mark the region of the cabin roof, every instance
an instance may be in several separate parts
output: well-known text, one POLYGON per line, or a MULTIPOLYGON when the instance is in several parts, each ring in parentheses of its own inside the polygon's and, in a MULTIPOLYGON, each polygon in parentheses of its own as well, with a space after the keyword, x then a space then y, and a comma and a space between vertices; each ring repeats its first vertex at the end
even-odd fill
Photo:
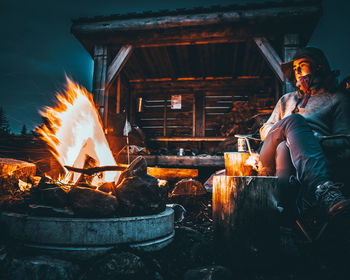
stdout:
POLYGON ((227 6, 198 7, 190 9, 184 9, 151 11, 74 19, 72 24, 71 31, 93 57, 94 45, 106 45, 109 50, 109 56, 112 60, 122 45, 132 45, 134 50, 123 70, 128 80, 169 79, 173 80, 185 77, 203 78, 218 77, 257 77, 274 76, 254 42, 253 37, 266 37, 282 58, 282 47, 285 34, 298 34, 301 46, 307 43, 322 13, 321 0, 292 1, 253 3, 227 6))

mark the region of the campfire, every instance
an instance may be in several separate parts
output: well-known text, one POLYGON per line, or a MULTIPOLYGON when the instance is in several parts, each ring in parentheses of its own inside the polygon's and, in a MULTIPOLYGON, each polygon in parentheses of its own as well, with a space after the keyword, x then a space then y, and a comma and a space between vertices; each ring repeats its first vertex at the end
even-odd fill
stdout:
MULTIPOLYGON (((46 107, 41 113, 46 122, 36 129, 43 140, 49 145, 51 152, 61 167, 59 174, 51 172, 35 182, 25 182, 21 180, 17 183, 19 190, 16 196, 23 198, 22 203, 26 205, 29 212, 38 215, 44 215, 100 217, 113 217, 155 214, 165 210, 165 201, 167 197, 166 189, 159 186, 156 178, 147 174, 147 162, 141 157, 137 158, 129 165, 118 165, 114 158, 105 136, 98 111, 94 104, 92 95, 83 88, 67 78, 67 86, 65 92, 57 94, 57 104, 53 107, 46 107)), ((14 204, 2 202, 2 208, 11 208, 14 204)))

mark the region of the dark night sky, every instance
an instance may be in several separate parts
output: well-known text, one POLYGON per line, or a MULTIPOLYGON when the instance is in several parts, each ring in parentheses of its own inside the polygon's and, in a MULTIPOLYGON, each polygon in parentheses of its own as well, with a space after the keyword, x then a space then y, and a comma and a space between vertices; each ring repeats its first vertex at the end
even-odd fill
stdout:
MULTIPOLYGON (((189 8, 198 6, 225 5, 236 3, 259 2, 266 2, 266 0, 251 0, 247 1, 237 0, 178 0, 174 1, 144 0, 115 1, 101 0, 30 0, 2 0, 0 4, 1 41, 0 46, 0 90, 1 98, 0 105, 4 109, 10 124, 11 131, 18 134, 24 124, 30 130, 40 123, 40 116, 37 111, 44 106, 52 104, 56 92, 61 90, 64 86, 66 74, 91 91, 93 62, 90 56, 70 32, 71 19, 88 16, 105 15, 150 10, 155 11, 163 9, 189 8)), ((325 51, 330 61, 332 68, 341 70, 341 78, 350 74, 350 54, 349 50, 350 36, 350 1, 334 0, 323 0, 323 15, 311 38, 309 45, 320 47, 325 51)))

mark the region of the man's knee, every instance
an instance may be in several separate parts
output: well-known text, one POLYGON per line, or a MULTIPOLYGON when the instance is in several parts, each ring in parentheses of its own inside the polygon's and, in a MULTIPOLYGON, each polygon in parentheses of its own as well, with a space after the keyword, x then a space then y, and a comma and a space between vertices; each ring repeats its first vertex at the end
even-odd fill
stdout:
POLYGON ((277 147, 276 149, 276 153, 277 157, 279 155, 286 155, 288 154, 289 156, 289 149, 287 145, 286 141, 282 141, 277 147))
POLYGON ((303 123, 307 121, 305 119, 302 115, 298 114, 294 114, 296 113, 292 114, 284 118, 286 122, 295 122, 299 123, 301 122, 303 123))

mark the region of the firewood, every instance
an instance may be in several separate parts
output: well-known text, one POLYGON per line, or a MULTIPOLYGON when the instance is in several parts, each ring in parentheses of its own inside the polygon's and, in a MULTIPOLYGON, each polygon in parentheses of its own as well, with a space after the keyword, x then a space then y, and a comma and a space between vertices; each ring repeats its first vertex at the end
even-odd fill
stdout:
POLYGON ((9 158, 0 158, 0 193, 4 193, 7 191, 16 191, 18 186, 17 184, 19 179, 27 183, 28 178, 35 175, 36 171, 36 165, 32 163, 27 162, 9 158))
POLYGON ((183 179, 176 183, 174 188, 171 194, 171 196, 184 195, 198 196, 203 195, 207 193, 206 190, 200 182, 192 179, 183 179))
POLYGON ((63 166, 66 168, 70 171, 71 171, 88 175, 93 175, 93 174, 105 171, 123 171, 127 168, 123 166, 104 166, 89 168, 77 168, 69 166, 63 166))

